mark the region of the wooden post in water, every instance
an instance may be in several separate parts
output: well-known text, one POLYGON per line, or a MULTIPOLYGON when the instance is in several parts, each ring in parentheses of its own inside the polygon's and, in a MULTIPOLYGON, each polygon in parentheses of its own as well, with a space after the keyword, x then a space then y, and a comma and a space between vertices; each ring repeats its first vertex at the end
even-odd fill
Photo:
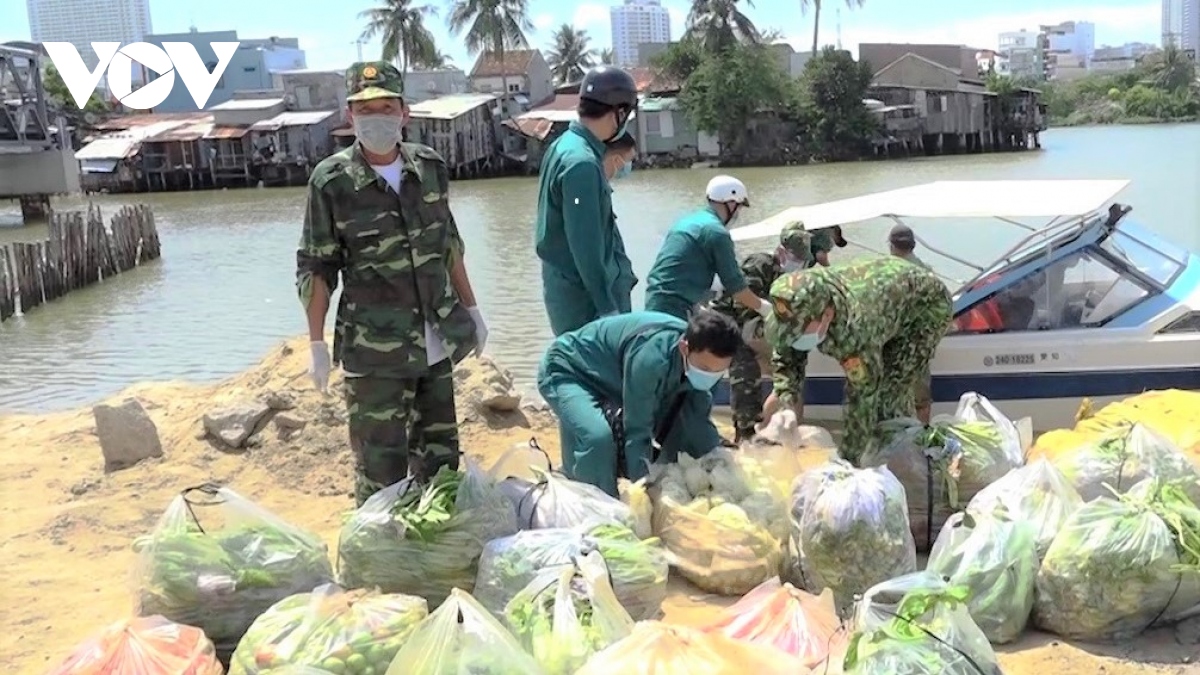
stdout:
POLYGON ((17 291, 14 278, 11 270, 9 249, 6 245, 0 248, 0 323, 14 315, 16 308, 17 291))

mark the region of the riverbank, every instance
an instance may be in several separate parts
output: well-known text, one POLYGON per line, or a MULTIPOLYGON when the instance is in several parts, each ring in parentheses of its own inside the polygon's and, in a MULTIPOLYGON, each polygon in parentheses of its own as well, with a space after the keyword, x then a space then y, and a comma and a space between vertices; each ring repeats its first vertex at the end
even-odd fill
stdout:
MULTIPOLYGON (((135 561, 130 542, 152 528, 167 503, 180 489, 210 481, 224 484, 335 544, 343 514, 351 508, 351 460, 347 444, 340 380, 335 379, 328 397, 311 390, 306 373, 308 351, 305 339, 298 338, 276 348, 256 366, 219 384, 204 387, 181 382, 143 383, 129 388, 108 402, 136 398, 156 425, 164 456, 106 474, 91 408, 44 415, 0 415, 0 435, 8 451, 0 462, 0 477, 6 493, 0 525, 6 588, 6 610, 0 622, 0 671, 16 675, 43 673, 77 643, 130 610, 129 577, 135 561), (232 451, 203 432, 204 415, 258 401, 271 402, 260 430, 243 450, 232 451)), ((1149 633, 1130 643, 1106 647, 1076 646, 1040 633, 1027 633, 1018 644, 1000 648, 1001 664, 1007 673, 1065 672, 1116 675, 1181 675, 1199 672, 1200 647, 1179 644, 1192 639, 1169 629, 1149 633)), ((468 361, 457 377, 463 451, 488 465, 509 448, 534 436, 551 457, 559 457, 555 420, 535 405, 519 406, 510 382, 488 361, 468 361)), ((668 621, 695 624, 733 600, 706 595, 674 579, 665 608, 668 621)), ((822 461, 824 453, 812 452, 802 458, 809 465, 822 461)))
POLYGON ((1200 116, 1189 116, 1168 118, 1152 117, 1130 117, 1094 118, 1086 116, 1072 117, 1062 120, 1049 120, 1048 125, 1050 129, 1063 128, 1096 127, 1113 126, 1136 126, 1166 124, 1188 124, 1200 122, 1200 116))

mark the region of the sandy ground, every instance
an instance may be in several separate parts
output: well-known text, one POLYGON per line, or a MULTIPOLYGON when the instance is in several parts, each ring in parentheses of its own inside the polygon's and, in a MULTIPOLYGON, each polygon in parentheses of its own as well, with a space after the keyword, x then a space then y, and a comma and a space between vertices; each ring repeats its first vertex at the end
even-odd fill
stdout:
MULTIPOLYGON (((0 673, 42 674, 88 635, 131 612, 132 539, 149 531, 170 499, 182 489, 210 481, 225 484, 297 524, 319 533, 334 547, 341 517, 350 507, 351 468, 340 392, 323 397, 311 389, 305 375, 307 348, 300 340, 276 349, 258 367, 217 386, 200 387, 177 383, 139 384, 116 398, 138 397, 157 424, 166 456, 106 475, 90 409, 51 415, 0 417, 0 480, 4 486, 0 522, 0 569, 5 569, 3 616, 0 620, 0 673), (270 424, 260 435, 258 446, 234 453, 202 438, 200 416, 222 405, 252 399, 266 392, 294 392, 299 406, 288 414, 308 422, 303 430, 285 441, 270 424)), ((1017 644, 999 649, 1005 673, 1200 674, 1200 646, 1179 644, 1174 630, 1160 630, 1123 645, 1099 647, 1073 644, 1033 632, 1017 644)), ((527 411, 499 414, 479 412, 466 392, 460 392, 463 450, 489 464, 508 448, 535 436, 552 457, 558 457, 557 432, 545 414, 527 411)), ((734 600, 707 595, 675 579, 665 608, 667 621, 696 624, 734 600)))

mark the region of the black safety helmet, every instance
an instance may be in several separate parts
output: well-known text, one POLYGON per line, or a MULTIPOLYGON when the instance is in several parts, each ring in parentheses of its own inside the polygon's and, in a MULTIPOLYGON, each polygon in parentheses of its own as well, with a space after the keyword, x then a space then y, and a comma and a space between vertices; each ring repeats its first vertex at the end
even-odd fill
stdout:
POLYGON ((617 108, 623 107, 630 109, 636 108, 637 102, 637 89, 635 81, 629 73, 617 67, 605 65, 601 65, 590 70, 585 75, 580 86, 580 98, 617 108))

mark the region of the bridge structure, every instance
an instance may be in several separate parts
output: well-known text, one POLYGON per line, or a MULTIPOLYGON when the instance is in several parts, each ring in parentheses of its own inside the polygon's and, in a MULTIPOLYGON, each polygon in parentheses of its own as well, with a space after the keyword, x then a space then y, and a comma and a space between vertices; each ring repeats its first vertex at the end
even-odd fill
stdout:
POLYGON ((32 43, 0 44, 0 200, 16 200, 20 202, 22 214, 26 221, 46 217, 52 196, 68 194, 79 190, 79 168, 74 156, 70 132, 64 119, 56 115, 52 120, 42 77, 43 67, 48 58, 37 44, 32 43))

